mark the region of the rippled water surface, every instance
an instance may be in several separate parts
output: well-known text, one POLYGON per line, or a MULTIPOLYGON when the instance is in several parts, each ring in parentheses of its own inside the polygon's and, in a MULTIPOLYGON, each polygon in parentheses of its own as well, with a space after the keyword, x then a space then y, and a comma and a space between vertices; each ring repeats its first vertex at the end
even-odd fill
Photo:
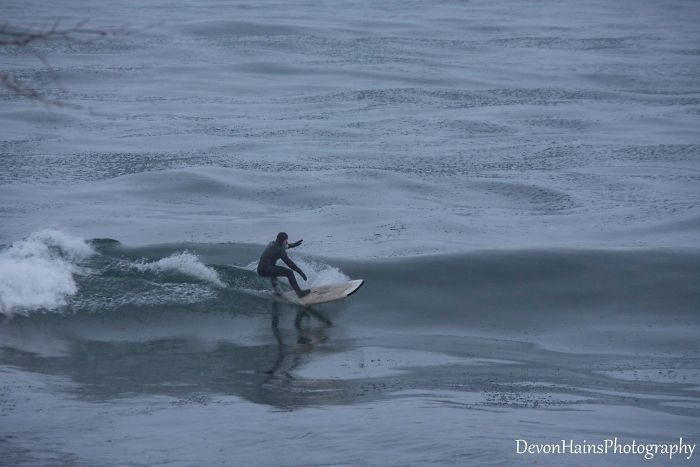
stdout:
POLYGON ((51 2, 4 2, 3 16, 15 25, 41 25, 56 17, 66 28, 86 19, 88 26, 110 31, 109 37, 35 43, 31 49, 3 49, 3 67, 45 92, 47 98, 84 107, 78 110, 37 106, 4 94, 0 156, 0 196, 4 198, 0 238, 9 243, 48 226, 67 228, 88 237, 112 237, 138 245, 170 241, 261 242, 261 232, 280 231, 280 224, 314 242, 314 252, 335 256, 355 256, 359 244, 364 255, 398 256, 501 247, 697 247, 699 158, 700 52, 699 9, 693 1, 573 2, 267 2, 51 2))
MULTIPOLYGON (((15 27, 73 26, 81 22, 110 34, 37 42, 28 48, 0 47, 0 69, 67 106, 34 104, 0 89, 0 465, 530 465, 640 465, 641 456, 516 455, 516 439, 535 442, 625 440, 660 442, 700 441, 699 251, 700 201, 700 8, 695 1, 452 1, 420 2, 8 1, 0 6, 2 21, 15 27), (281 229, 305 243, 291 254, 308 275, 309 286, 362 277, 367 283, 351 299, 306 310, 272 300, 268 283, 253 273, 261 248, 281 229)), ((688 465, 696 459, 656 457, 651 465, 688 465)))

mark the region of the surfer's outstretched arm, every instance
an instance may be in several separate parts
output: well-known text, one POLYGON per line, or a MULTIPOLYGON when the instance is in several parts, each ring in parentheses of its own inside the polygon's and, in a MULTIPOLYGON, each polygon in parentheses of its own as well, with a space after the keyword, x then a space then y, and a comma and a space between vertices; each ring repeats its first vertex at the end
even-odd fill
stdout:
POLYGON ((291 243, 288 243, 287 247, 289 248, 293 248, 297 247, 301 245, 303 241, 303 239, 300 239, 299 241, 291 243))
POLYGON ((286 265, 290 268, 295 271, 306 281, 307 279, 306 275, 303 272, 286 254, 281 258, 286 265))

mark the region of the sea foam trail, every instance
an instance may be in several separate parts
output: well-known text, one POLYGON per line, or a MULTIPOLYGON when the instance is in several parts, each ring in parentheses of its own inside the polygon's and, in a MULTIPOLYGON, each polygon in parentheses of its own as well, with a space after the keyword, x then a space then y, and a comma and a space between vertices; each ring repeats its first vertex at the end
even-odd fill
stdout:
POLYGON ((91 246, 82 239, 56 230, 42 230, 33 233, 25 239, 14 243, 0 252, 0 313, 9 316, 16 314, 26 314, 31 311, 41 309, 52 310, 67 303, 67 298, 77 293, 78 288, 73 275, 85 273, 78 263, 95 253, 91 246))
POLYGON ((226 287, 215 270, 201 262, 197 255, 190 252, 185 251, 183 252, 175 253, 165 258, 152 262, 136 262, 132 263, 133 267, 142 272, 147 271, 156 272, 173 271, 201 280, 212 283, 221 287, 226 287))

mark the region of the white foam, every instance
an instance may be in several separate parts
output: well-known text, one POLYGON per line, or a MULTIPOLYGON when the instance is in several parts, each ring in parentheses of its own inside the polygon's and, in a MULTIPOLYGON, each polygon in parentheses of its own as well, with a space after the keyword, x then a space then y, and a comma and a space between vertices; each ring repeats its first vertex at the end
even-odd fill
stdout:
POLYGON ((300 280, 300 284, 306 284, 307 287, 316 287, 350 280, 350 277, 343 273, 339 268, 323 263, 301 258, 295 261, 300 268, 304 271, 307 276, 307 281, 300 280))
POLYGON ((214 269, 201 262, 197 255, 187 251, 183 251, 154 262, 136 262, 131 265, 141 271, 163 272, 164 271, 175 271, 197 279, 212 283, 221 287, 225 287, 218 274, 214 269))
POLYGON ((93 248, 82 239, 56 230, 42 230, 33 233, 25 239, 14 243, 7 249, 0 252, 0 313, 10 316, 14 314, 25 314, 30 311, 41 309, 51 310, 66 304, 67 298, 77 293, 78 288, 73 276, 85 271, 76 263, 94 254, 93 248))

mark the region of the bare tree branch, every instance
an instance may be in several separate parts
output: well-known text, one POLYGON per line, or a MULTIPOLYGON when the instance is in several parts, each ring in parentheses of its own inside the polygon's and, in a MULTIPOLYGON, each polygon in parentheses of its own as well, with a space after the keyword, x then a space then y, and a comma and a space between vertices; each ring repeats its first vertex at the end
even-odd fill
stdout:
MULTIPOLYGON (((95 38, 107 36, 111 33, 105 30, 84 27, 87 21, 81 21, 73 27, 60 28, 58 19, 52 25, 41 28, 16 28, 6 24, 0 24, 0 47, 13 47, 29 49, 44 64, 51 74, 54 74, 53 70, 46 58, 32 47, 35 43, 59 41, 70 43, 88 43, 95 38)), ((15 95, 48 105, 77 108, 81 106, 66 103, 48 98, 42 93, 30 81, 29 84, 20 82, 9 72, 0 70, 0 86, 5 87, 15 95)))
POLYGON ((46 29, 40 29, 36 30, 28 29, 15 29, 6 24, 0 25, 0 46, 16 46, 21 47, 37 41, 47 41, 55 39, 60 39, 66 41, 77 41, 80 36, 108 36, 108 31, 82 27, 83 21, 74 27, 65 29, 60 29, 57 23, 46 29))
POLYGON ((12 91, 15 95, 39 102, 48 106, 68 107, 69 108, 79 109, 82 107, 77 105, 68 103, 61 101, 48 99, 47 97, 42 94, 35 88, 18 83, 11 74, 2 72, 0 72, 0 84, 12 91))

